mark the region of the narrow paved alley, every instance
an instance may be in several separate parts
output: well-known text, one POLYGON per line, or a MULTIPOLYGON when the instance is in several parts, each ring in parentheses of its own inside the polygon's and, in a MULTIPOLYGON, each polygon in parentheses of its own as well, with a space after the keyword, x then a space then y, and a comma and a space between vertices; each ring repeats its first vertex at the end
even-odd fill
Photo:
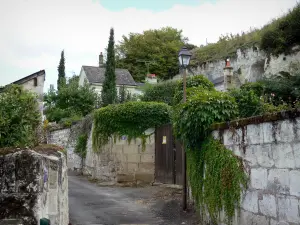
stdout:
POLYGON ((130 187, 101 187, 94 183, 89 182, 85 177, 70 175, 69 178, 69 203, 70 221, 72 225, 82 225, 103 224, 107 225, 128 224, 169 224, 173 225, 184 224, 199 224, 193 212, 187 213, 181 211, 179 198, 180 190, 172 190, 160 187, 128 188, 130 187))

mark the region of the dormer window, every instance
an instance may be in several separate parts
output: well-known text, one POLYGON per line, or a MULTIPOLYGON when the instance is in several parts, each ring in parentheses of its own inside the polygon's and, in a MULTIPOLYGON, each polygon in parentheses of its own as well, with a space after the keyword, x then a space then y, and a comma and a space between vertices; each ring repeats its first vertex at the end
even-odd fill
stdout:
POLYGON ((35 87, 39 85, 38 84, 37 77, 33 79, 34 83, 34 85, 35 87))

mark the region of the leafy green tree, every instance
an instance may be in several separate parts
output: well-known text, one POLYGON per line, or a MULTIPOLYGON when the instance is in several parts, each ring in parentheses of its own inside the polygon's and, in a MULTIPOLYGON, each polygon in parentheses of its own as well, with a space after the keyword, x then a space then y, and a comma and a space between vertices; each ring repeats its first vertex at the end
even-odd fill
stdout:
POLYGON ((112 28, 111 27, 109 41, 107 52, 107 57, 105 74, 105 78, 102 89, 102 95, 101 93, 102 98, 102 102, 103 106, 107 106, 109 104, 113 104, 115 103, 117 99, 116 80, 115 68, 116 68, 115 56, 114 41, 114 29, 112 28))
POLYGON ((45 95, 44 100, 46 103, 46 108, 45 113, 49 121, 53 121, 60 122, 62 119, 76 116, 80 117, 84 116, 88 114, 97 107, 97 95, 93 89, 86 83, 82 86, 79 86, 78 80, 78 76, 73 76, 75 77, 70 78, 66 85, 58 91, 52 89, 45 95))
POLYGON ((58 68, 58 77, 57 86, 58 90, 63 86, 66 84, 65 67, 65 62, 64 51, 61 52, 61 57, 58 68))
MULTIPOLYGON (((136 81, 143 81, 147 72, 147 67, 143 61, 152 61, 149 65, 149 69, 151 73, 157 74, 159 78, 166 80, 178 74, 179 69, 178 66, 178 50, 189 40, 183 36, 182 31, 169 27, 164 28, 144 31, 142 34, 136 33, 131 33, 127 36, 123 36, 123 40, 116 46, 116 59, 117 67, 128 69, 136 81)), ((190 49, 194 47, 189 44, 190 49)))
POLYGON ((4 88, 4 89, 0 94, 0 148, 7 147, 30 147, 38 144, 38 134, 37 129, 41 122, 41 117, 39 109, 37 100, 37 96, 30 92, 25 90, 20 86, 16 85, 12 85, 4 88))

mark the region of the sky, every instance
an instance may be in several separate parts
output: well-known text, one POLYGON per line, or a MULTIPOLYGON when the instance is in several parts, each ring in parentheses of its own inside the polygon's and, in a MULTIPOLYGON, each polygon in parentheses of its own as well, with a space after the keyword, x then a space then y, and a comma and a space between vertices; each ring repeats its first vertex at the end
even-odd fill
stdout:
POLYGON ((46 69, 46 77, 45 92, 51 84, 57 84, 57 67, 59 63, 61 50, 65 50, 66 64, 66 73, 69 78, 73 74, 79 74, 82 65, 98 66, 98 54, 104 51, 108 43, 109 31, 112 26, 115 30, 115 42, 120 41, 123 35, 127 35, 131 32, 140 33, 148 29, 157 29, 167 26, 183 30, 183 35, 189 38, 189 42, 198 46, 206 43, 206 39, 210 42, 216 42, 221 34, 232 33, 240 33, 248 30, 252 27, 261 27, 275 18, 284 14, 291 8, 296 5, 297 0, 0 0, 0 26, 1 30, 0 37, 0 86, 7 84, 43 69, 46 69))

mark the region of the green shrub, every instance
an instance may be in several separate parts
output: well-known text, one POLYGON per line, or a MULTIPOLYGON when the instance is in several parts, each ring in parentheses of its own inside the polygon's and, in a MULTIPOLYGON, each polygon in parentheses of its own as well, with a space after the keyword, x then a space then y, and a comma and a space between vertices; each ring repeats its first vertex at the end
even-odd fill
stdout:
POLYGON ((254 90, 246 88, 243 88, 239 89, 233 89, 229 91, 229 93, 235 100, 238 106, 238 117, 243 118, 249 117, 262 114, 263 110, 263 105, 259 95, 256 95, 254 90))
POLYGON ((20 86, 16 85, 12 85, 5 88, 0 94, 0 148, 7 147, 18 147, 33 146, 37 144, 37 129, 41 121, 41 117, 37 100, 37 96, 36 96, 31 92, 25 90, 20 86))
POLYGON ((178 82, 181 82, 179 81, 167 81, 156 84, 150 85, 149 84, 146 88, 142 97, 141 98, 142 101, 153 102, 161 102, 165 103, 169 105, 172 105, 173 99, 173 95, 174 97, 176 87, 178 82))
POLYGON ((150 128, 154 128, 170 122, 170 108, 167 104, 163 103, 151 102, 127 102, 127 103, 115 105, 110 105, 106 107, 96 110, 94 114, 94 126, 92 138, 94 151, 98 151, 98 149, 108 143, 110 137, 117 136, 127 135, 129 140, 133 138, 142 138, 143 143, 142 144, 144 150, 146 137, 145 131, 150 128))
POLYGON ((257 95, 259 97, 264 95, 265 87, 264 83, 260 81, 256 82, 249 82, 242 85, 241 88, 243 90, 248 91, 252 90, 256 96, 257 95))
POLYGON ((70 78, 67 84, 61 87, 58 91, 51 89, 49 91, 45 96, 46 107, 45 114, 47 118, 50 122, 60 122, 62 119, 69 118, 76 116, 84 117, 95 109, 99 104, 99 98, 93 89, 86 83, 83 86, 79 86, 78 80, 77 76, 73 76, 75 77, 70 78))
POLYGON ((293 104, 296 100, 300 98, 300 74, 298 74, 294 76, 281 77, 277 77, 268 79, 266 79, 262 81, 265 87, 264 93, 271 99, 272 103, 276 105, 282 104, 284 102, 288 104, 293 104))
MULTIPOLYGON (((175 105, 179 103, 180 103, 183 98, 183 81, 181 78, 180 80, 172 81, 167 81, 153 85, 147 87, 142 98, 142 101, 148 101, 163 102, 169 105, 175 105)), ((187 88, 196 87, 202 87, 203 89, 210 90, 214 90, 214 86, 213 83, 208 80, 209 79, 202 75, 195 75, 197 76, 193 76, 187 77, 187 79, 186 84, 187 88)))
POLYGON ((59 125, 60 124, 65 127, 69 127, 75 123, 83 119, 81 118, 83 117, 76 115, 75 114, 74 116, 63 118, 59 121, 59 125))
MULTIPOLYGON (((211 91, 214 90, 214 86, 212 82, 208 80, 208 78, 202 75, 198 75, 196 76, 192 76, 187 78, 186 86, 187 88, 187 96, 191 95, 194 91, 207 90, 211 91)), ((176 105, 182 102, 183 98, 183 82, 181 79, 181 82, 177 83, 175 91, 175 93, 173 101, 173 105, 176 105)))
POLYGON ((85 158, 87 153, 87 147, 86 149, 87 144, 88 136, 89 135, 83 134, 79 136, 76 143, 75 150, 74 152, 80 156, 81 158, 85 158))
POLYGON ((209 91, 205 90, 196 94, 189 98, 187 102, 183 104, 177 106, 174 113, 173 121, 173 125, 175 129, 176 136, 184 142, 188 149, 200 149, 202 141, 204 140, 211 131, 210 129, 211 125, 215 122, 220 122, 229 121, 237 116, 238 110, 237 106, 233 97, 230 96, 226 93, 214 91, 209 91))

